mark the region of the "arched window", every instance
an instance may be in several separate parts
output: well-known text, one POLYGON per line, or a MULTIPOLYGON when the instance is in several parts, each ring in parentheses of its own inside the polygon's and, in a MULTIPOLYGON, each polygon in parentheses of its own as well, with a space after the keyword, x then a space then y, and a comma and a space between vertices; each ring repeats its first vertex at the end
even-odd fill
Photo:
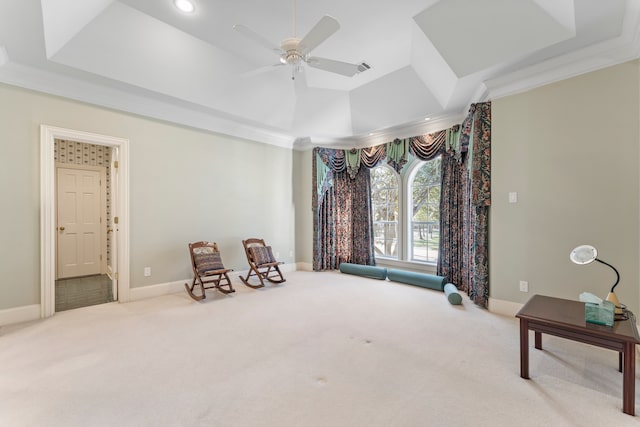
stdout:
POLYGON ((409 228, 410 240, 410 260, 428 262, 433 263, 437 262, 440 236, 439 222, 440 218, 441 163, 440 156, 432 160, 424 162, 409 179, 409 210, 411 217, 411 223, 409 228))
POLYGON ((385 163, 371 169, 371 184, 375 255, 384 265, 384 260, 395 259, 388 264, 394 266, 409 262, 428 264, 427 270, 437 263, 440 239, 440 226, 441 160, 439 156, 429 161, 411 160, 400 175, 385 163))
POLYGON ((399 231, 398 222, 399 217, 398 206, 398 197, 399 193, 398 182, 398 176, 394 170, 385 165, 380 165, 371 170, 371 184, 374 238, 374 244, 376 257, 381 257, 398 258, 398 235, 399 231))

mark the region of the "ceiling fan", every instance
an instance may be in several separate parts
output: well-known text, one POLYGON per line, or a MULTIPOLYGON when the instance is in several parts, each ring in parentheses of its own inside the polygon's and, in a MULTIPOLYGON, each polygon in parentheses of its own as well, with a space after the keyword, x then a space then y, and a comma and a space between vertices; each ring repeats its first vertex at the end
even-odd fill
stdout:
POLYGON ((292 79, 295 79, 295 74, 302 71, 302 63, 306 63, 308 66, 349 77, 370 69, 369 65, 364 62, 354 64, 320 57, 310 56, 310 52, 326 40, 340 28, 339 22, 334 18, 328 15, 323 16, 317 24, 302 38, 296 37, 296 1, 293 0, 293 36, 282 41, 279 47, 244 25, 238 24, 232 26, 235 30, 256 42, 262 46, 279 55, 280 62, 274 65, 290 65, 292 69, 292 79))

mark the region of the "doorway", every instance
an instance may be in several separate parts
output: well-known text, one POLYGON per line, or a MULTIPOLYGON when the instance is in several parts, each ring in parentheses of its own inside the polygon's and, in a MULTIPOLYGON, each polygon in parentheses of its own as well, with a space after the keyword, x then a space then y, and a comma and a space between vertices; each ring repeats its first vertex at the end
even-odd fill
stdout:
POLYGON ((96 287, 104 288, 106 282, 112 299, 124 302, 129 300, 129 217, 128 140, 120 138, 42 125, 41 130, 41 317, 48 317, 56 313, 56 279, 67 280, 68 288, 79 287, 96 294, 96 287), (57 151, 57 141, 81 145, 81 149, 109 153, 109 159, 100 167, 87 160, 83 154, 76 166, 73 161, 61 162, 61 153, 57 151), (82 202, 78 201, 66 204, 59 198, 57 184, 60 180, 69 199, 89 194, 82 202), (100 194, 100 203, 95 203, 96 192, 95 179, 99 179, 109 176, 104 182, 104 194, 100 194), (91 211, 100 205, 100 212, 87 221, 77 216, 84 216, 83 210, 91 211), (63 261, 58 258, 61 242, 72 252, 63 254, 63 261))
POLYGON ((108 241, 111 241, 111 196, 113 192, 111 185, 111 169, 112 147, 55 139, 54 158, 56 169, 56 269, 55 292, 55 312, 117 301, 117 281, 106 269, 113 266, 113 260, 108 249, 108 241))

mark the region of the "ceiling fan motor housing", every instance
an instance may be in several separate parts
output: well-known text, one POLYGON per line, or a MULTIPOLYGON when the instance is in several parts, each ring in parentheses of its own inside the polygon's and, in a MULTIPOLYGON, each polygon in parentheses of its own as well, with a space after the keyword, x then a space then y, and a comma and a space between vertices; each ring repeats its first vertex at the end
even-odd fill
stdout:
POLYGON ((305 59, 303 55, 298 51, 298 47, 301 39, 295 37, 291 37, 293 38, 288 38, 282 41, 281 48, 284 52, 281 56, 281 62, 286 64, 295 65, 299 65, 301 61, 305 59))

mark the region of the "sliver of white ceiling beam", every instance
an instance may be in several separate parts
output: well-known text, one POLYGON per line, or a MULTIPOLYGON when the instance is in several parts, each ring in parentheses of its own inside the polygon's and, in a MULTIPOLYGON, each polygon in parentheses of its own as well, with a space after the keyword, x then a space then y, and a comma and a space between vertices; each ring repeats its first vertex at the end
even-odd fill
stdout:
POLYGON ((41 0, 44 32, 47 57, 51 58, 81 30, 90 22, 104 11, 115 0, 41 0))

